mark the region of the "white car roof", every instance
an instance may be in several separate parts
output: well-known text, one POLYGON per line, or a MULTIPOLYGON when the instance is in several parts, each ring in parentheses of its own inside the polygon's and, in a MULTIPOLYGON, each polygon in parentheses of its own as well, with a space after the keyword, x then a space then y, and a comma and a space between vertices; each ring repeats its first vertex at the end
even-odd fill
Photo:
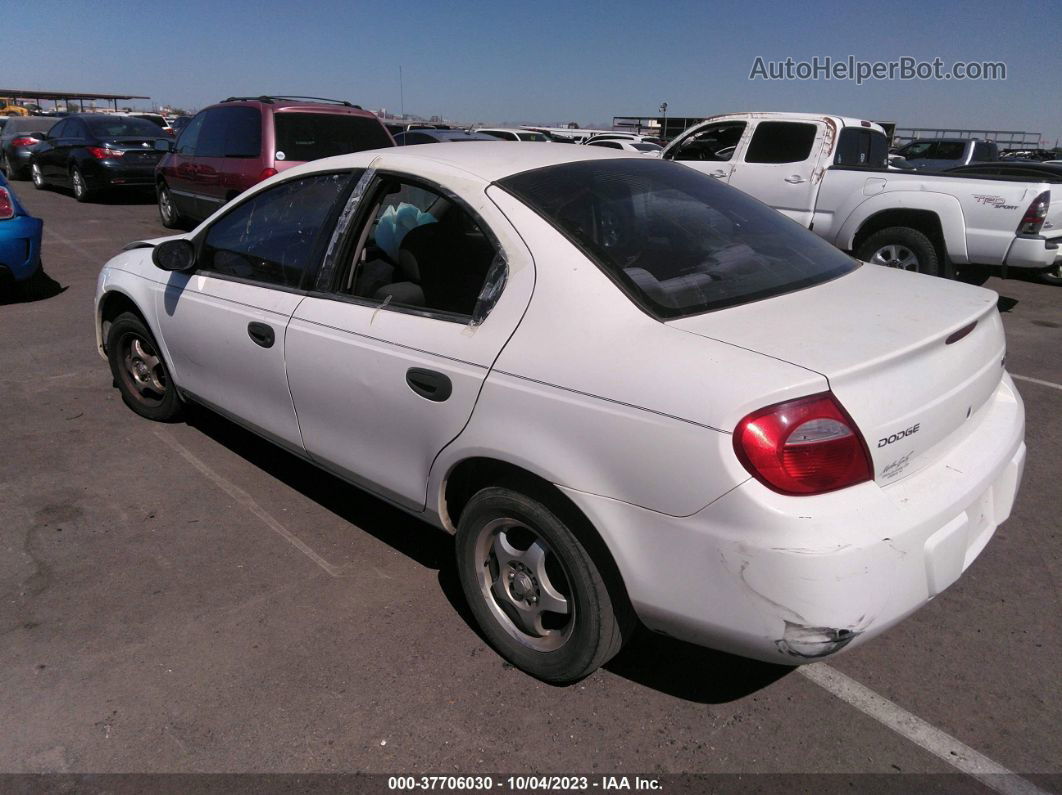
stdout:
POLYGON ((829 118, 840 122, 845 126, 851 126, 858 127, 863 126, 865 121, 874 129, 883 133, 883 127, 867 119, 862 119, 855 117, 847 117, 834 114, 814 113, 805 113, 769 111, 757 111, 755 112, 740 112, 716 114, 706 118, 705 122, 714 121, 726 117, 791 121, 821 121, 829 118))
MULTIPOLYGON (((489 183, 520 172, 542 167, 586 160, 614 158, 642 158, 638 153, 597 147, 567 146, 543 142, 526 142, 517 148, 504 141, 470 141, 458 143, 447 142, 381 149, 327 158, 296 167, 300 174, 339 168, 364 168, 379 159, 378 167, 408 167, 415 174, 417 160, 438 163, 455 168, 489 183)), ((282 173, 289 175, 296 173, 293 169, 282 173)))

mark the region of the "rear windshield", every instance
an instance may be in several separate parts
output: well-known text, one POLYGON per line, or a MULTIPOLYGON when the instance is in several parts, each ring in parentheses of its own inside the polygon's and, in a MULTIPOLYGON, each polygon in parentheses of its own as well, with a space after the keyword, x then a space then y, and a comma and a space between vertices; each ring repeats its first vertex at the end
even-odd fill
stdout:
POLYGON ((637 158, 581 161, 518 173, 498 183, 533 209, 584 252, 638 305, 660 319, 678 318, 763 299, 818 284, 854 270, 858 263, 804 228, 751 197, 681 164, 658 160, 637 158))
POLYGON ((94 118, 82 117, 92 135, 99 138, 135 136, 160 137, 160 127, 142 118, 130 117, 98 117, 94 118))
POLYGON ((284 112, 274 114, 276 152, 283 152, 283 159, 291 161, 307 161, 365 150, 393 146, 392 141, 381 123, 373 118, 341 114, 284 112))

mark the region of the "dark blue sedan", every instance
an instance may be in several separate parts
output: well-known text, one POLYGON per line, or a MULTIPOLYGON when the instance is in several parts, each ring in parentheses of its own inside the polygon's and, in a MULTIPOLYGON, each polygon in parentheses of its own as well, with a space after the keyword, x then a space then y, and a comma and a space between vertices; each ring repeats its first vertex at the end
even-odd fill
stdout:
POLYGON ((5 177, 0 173, 0 295, 11 292, 14 287, 27 284, 40 273, 40 252, 43 228, 43 221, 28 214, 19 202, 5 177))

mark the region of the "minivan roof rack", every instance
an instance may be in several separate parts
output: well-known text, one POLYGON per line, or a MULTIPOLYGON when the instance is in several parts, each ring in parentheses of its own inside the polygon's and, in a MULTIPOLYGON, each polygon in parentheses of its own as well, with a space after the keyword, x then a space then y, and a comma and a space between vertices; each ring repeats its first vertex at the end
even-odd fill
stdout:
POLYGON ((359 105, 353 104, 349 101, 319 97, 292 95, 262 95, 258 96, 233 96, 227 98, 221 102, 244 101, 259 101, 271 104, 278 100, 311 100, 320 102, 332 103, 361 110, 363 108, 359 105))

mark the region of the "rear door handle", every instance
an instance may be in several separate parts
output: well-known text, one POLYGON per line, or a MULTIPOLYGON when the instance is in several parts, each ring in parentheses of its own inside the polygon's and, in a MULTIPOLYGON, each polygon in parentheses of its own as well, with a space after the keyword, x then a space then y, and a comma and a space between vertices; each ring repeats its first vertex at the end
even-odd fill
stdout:
POLYGON ((272 347, 275 341, 275 333, 272 327, 264 323, 258 322, 251 322, 248 326, 248 334, 252 341, 256 344, 264 348, 268 348, 272 347))
POLYGON ((406 378, 407 385, 418 395, 432 401, 441 402, 447 400, 452 393, 452 381, 445 375, 438 372, 421 368, 411 368, 407 371, 406 378))

